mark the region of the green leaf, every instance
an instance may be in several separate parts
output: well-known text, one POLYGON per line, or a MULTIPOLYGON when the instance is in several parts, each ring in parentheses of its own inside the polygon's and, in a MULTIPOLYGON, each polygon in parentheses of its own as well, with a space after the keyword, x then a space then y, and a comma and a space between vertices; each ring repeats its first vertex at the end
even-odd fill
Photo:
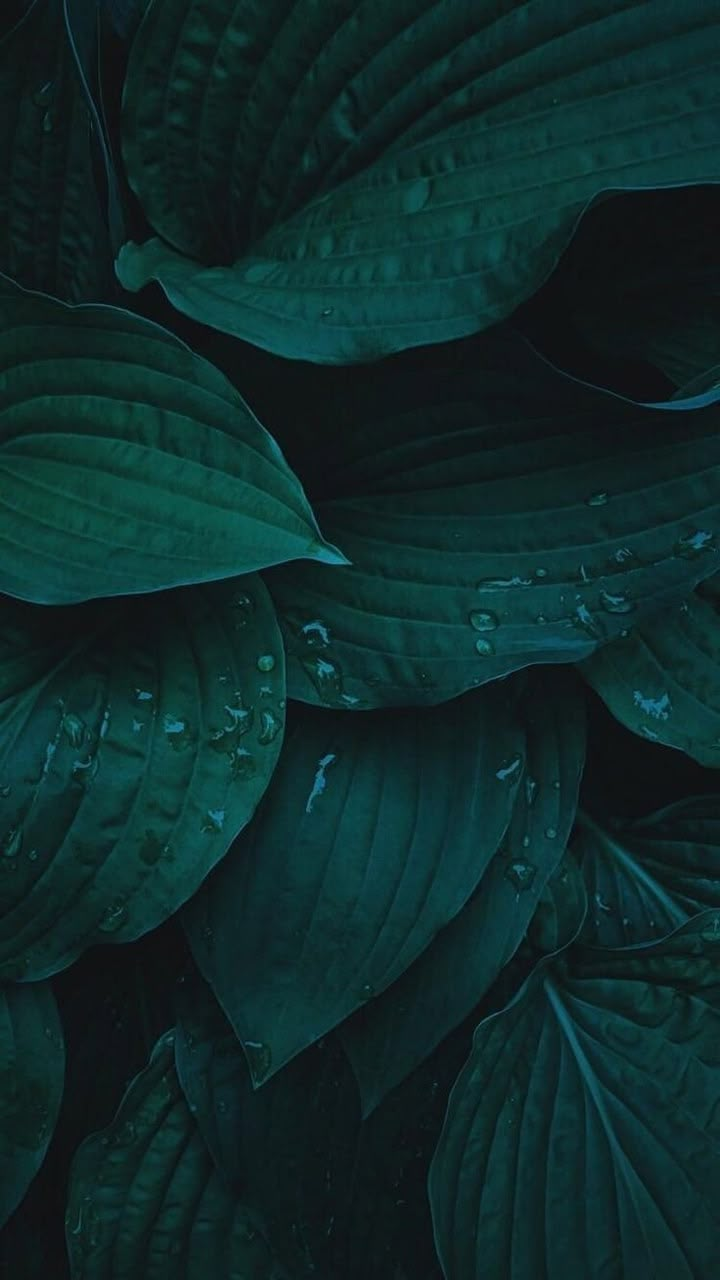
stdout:
POLYGON ((42 977, 63 968, 92 943, 130 941, 158 925, 189 898, 251 816, 272 774, 283 737, 284 658, 272 607, 259 579, 253 577, 157 595, 139 604, 133 600, 52 612, 0 597, 0 979, 42 977))
POLYGON ((711 972, 717 983, 717 941, 720 931, 704 920, 660 948, 578 955, 567 967, 542 965, 507 1009, 479 1024, 472 1053, 453 1090, 429 1180, 436 1239, 446 1280, 501 1276, 514 1280, 542 1274, 550 1280, 570 1275, 596 1280, 623 1280, 628 1276, 652 1276, 654 1280, 691 1280, 716 1274, 720 1263, 720 1013, 703 998, 711 972))
MULTIPOLYGON (((655 742, 682 750, 707 767, 720 767, 720 613, 717 605, 693 592, 682 602, 645 621, 627 635, 595 653, 578 665, 582 674, 603 699, 613 715, 629 729, 655 742)), ((710 530, 699 530, 688 542, 688 551, 695 546, 699 555, 704 541, 712 537, 710 530)))
POLYGON ((136 289, 157 278, 175 307, 196 319, 286 356, 326 363, 369 361, 410 346, 445 341, 477 331, 510 314, 551 272, 589 202, 609 191, 715 181, 719 176, 715 52, 720 26, 708 7, 673 2, 653 9, 586 0, 569 8, 560 0, 532 6, 478 1, 471 16, 453 0, 418 7, 417 0, 289 1, 170 0, 150 6, 133 46, 124 95, 124 150, 129 179, 161 240, 123 246, 115 267, 125 288, 136 289))
POLYGON ((515 755, 506 765, 505 772, 516 763, 519 783, 509 828, 472 897, 405 972, 388 989, 363 1006, 338 1030, 352 1064, 361 1091, 364 1115, 368 1115, 381 1099, 421 1063, 482 999, 520 944, 552 873, 556 870, 573 823, 584 760, 584 703, 577 685, 565 668, 532 671, 527 695, 517 708, 525 732, 524 763, 515 755))
POLYGON ((355 431, 330 449, 338 498, 316 504, 321 525, 352 560, 350 567, 303 565, 275 569, 265 577, 279 612, 288 654, 288 688, 292 697, 322 705, 366 707, 439 702, 530 664, 579 661, 665 605, 680 599, 701 579, 715 573, 720 542, 720 404, 690 413, 646 409, 563 377, 514 335, 497 334, 478 346, 476 368, 420 379, 420 389, 405 397, 403 383, 386 409, 383 375, 370 384, 355 431))
POLYGON ((191 1107, 222 1168, 264 1216, 272 1243, 294 1280, 330 1276, 351 1280, 396 1280, 404 1276, 442 1280, 434 1249, 425 1185, 431 1155, 441 1129, 448 1092, 468 1051, 472 1028, 464 1026, 368 1120, 361 1123, 356 1086, 349 1066, 333 1033, 298 1056, 259 1090, 254 1091, 240 1045, 205 984, 187 980, 180 988, 180 1019, 176 1040, 177 1071, 191 1107))
POLYGON ((643 818, 627 822, 602 822, 580 808, 571 846, 578 857, 587 886, 590 906, 585 937, 596 946, 619 947, 654 941, 668 934, 698 914, 710 908, 720 907, 720 796, 710 795, 681 800, 643 818))
POLYGON ((301 487, 276 445, 223 375, 158 326, 113 307, 68 307, 51 300, 28 295, 0 298, 0 358, 4 371, 0 405, 0 509, 3 515, 0 591, 39 603, 56 604, 152 590, 227 577, 297 557, 317 557, 330 563, 347 563, 342 555, 323 541, 301 487))
POLYGON ((183 915, 194 956, 242 1041, 257 1085, 398 978, 470 898, 508 826, 521 766, 522 731, 514 723, 516 686, 491 688, 432 710, 350 717, 301 709, 290 720, 286 742, 272 786, 252 825, 234 845, 221 867, 188 905, 183 915))
POLYGON ((131 1082, 113 1122, 102 1134, 91 1135, 79 1148, 71 1168, 66 1225, 72 1280, 134 1280, 141 1276, 172 1280, 181 1275, 189 1280, 205 1280, 209 1276, 241 1275, 249 1280, 280 1280, 284 1274, 275 1263, 257 1215, 231 1194, 213 1163, 180 1088, 174 1067, 174 1032, 169 1032, 157 1042, 147 1068, 131 1082))
POLYGON ((49 984, 11 985, 0 988, 0 1228, 23 1199, 30 1183, 42 1164, 54 1129, 63 1093, 65 1054, 62 1029, 55 1001, 49 984))
POLYGON ((93 169, 93 144, 86 108, 74 61, 63 30, 60 0, 40 0, 0 44, 0 269, 30 288, 60 296, 70 302, 95 300, 118 288, 113 280, 111 251, 93 169))

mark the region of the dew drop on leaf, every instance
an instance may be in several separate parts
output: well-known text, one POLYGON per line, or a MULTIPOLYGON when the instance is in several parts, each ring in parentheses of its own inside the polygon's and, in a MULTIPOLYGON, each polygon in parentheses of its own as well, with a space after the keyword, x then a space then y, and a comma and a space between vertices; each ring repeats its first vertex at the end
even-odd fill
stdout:
POLYGON ((480 656, 492 656, 495 652, 493 644, 487 639, 485 637, 479 636, 475 642, 475 649, 480 656))
POLYGON ((86 730, 86 726, 83 720, 76 715, 69 713, 63 716, 62 723, 62 730, 71 746, 75 748, 79 747, 84 741, 86 730))
POLYGON ((105 909, 98 923, 98 927, 102 932, 109 933, 115 932, 122 927, 126 920, 127 916, 127 909, 123 900, 118 898, 105 909))
POLYGON ((258 736, 258 740, 261 745, 268 745, 274 741, 282 727, 282 721, 269 709, 263 709, 260 713, 260 727, 258 736))
POLYGON ((497 617, 493 612, 485 610, 474 610, 469 615, 469 621, 474 630, 481 632, 493 631, 498 627, 499 621, 497 617))
POLYGON ((532 864, 521 861, 515 861, 508 866, 505 871, 505 877, 516 889, 519 892, 527 890, 532 886, 536 873, 536 869, 532 864))
POLYGON ((601 606, 606 612, 616 614, 627 614, 635 609, 635 603, 631 601, 623 594, 615 594, 602 590, 599 594, 599 602, 601 606))
POLYGON ((592 494, 587 500, 587 505, 593 507, 605 505, 608 501, 608 493, 603 491, 592 494))
POLYGON ((2 856, 5 858, 15 858, 21 851, 23 840, 23 833, 21 827, 16 827, 8 832, 2 844, 2 856))
POLYGON ((245 1040, 243 1046, 251 1073, 255 1082, 259 1083, 267 1076, 272 1064, 272 1055, 270 1046, 262 1042, 245 1040))
POLYGON ((275 668, 275 659, 273 655, 269 654, 263 654, 258 657, 257 662, 257 666, 258 670, 264 673, 269 673, 275 668))

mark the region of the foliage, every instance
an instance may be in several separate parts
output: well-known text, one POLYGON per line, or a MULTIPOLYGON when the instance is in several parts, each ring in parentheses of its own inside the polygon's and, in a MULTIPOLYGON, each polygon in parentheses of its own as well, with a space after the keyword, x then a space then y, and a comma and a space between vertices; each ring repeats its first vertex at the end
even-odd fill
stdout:
POLYGON ((720 256, 719 16, 708 0, 473 0, 14 0, 0 20, 0 1006, 0 1276, 20 1280, 540 1280, 716 1280, 720 1266, 720 256))

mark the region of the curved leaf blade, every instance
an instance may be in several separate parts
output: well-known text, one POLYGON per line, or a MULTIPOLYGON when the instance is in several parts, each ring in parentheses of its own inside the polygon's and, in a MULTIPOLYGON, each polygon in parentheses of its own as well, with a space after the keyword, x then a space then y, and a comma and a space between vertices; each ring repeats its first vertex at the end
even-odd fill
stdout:
POLYGON ((195 959, 242 1041, 257 1085, 400 976, 471 896, 507 828, 521 767, 522 734, 515 725, 512 689, 493 688, 421 714, 357 716, 301 711, 292 720, 273 784, 254 821, 215 874, 186 907, 183 918, 195 959))
POLYGON ((420 1064, 479 1003, 521 943, 550 877, 557 869, 574 821, 585 750, 584 704, 577 685, 563 668, 530 672, 529 688, 518 709, 525 735, 524 761, 509 828, 471 898, 392 986, 365 1004, 337 1029, 352 1064, 361 1092, 364 1116, 420 1064))
POLYGON ((0 298, 0 357, 4 370, 0 407, 0 510, 2 514, 0 591, 46 605, 72 603, 92 598, 151 591, 232 576, 297 556, 316 556, 331 563, 345 563, 344 557, 324 543, 300 485, 274 442, 223 375, 158 326, 114 308, 87 306, 72 308, 38 295, 17 295, 0 298))
POLYGON ((159 595, 143 602, 125 601, 111 609, 54 610, 51 636, 46 610, 4 599, 0 616, 0 831, 4 880, 0 888, 0 979, 41 977, 57 972, 93 943, 130 941, 158 925, 191 896, 251 816, 270 779, 279 754, 284 724, 284 663, 273 609, 259 579, 252 577, 159 595))
POLYGON ((42 983, 24 986, 10 985, 0 988, 0 1226, 4 1225, 27 1191, 28 1186, 43 1162, 59 1112, 63 1091, 65 1063, 64 1039, 57 1007, 49 984, 42 983))
POLYGON ((141 1274, 171 1280, 181 1272, 189 1280, 202 1280, 209 1275, 241 1274, 251 1280, 281 1280, 283 1273, 274 1261, 257 1214, 231 1194, 213 1163, 180 1088, 174 1067, 174 1032, 169 1032, 156 1043, 148 1067, 131 1082, 114 1120, 104 1132, 87 1137, 76 1154, 71 1168, 66 1225, 67 1244, 72 1280, 132 1280, 141 1274))
MULTIPOLYGON (((627 635, 593 654, 579 664, 580 672, 605 702, 612 714, 629 729, 649 739, 686 752, 705 767, 720 767, 720 615, 717 604, 693 592, 680 604, 644 621, 627 635)), ((698 531, 694 539, 698 544, 709 531, 698 531)))
POLYGON ((429 1180, 437 1244, 446 1280, 470 1280, 491 1274, 517 1280, 540 1270, 551 1280, 570 1274, 585 1274, 589 1280, 619 1280, 630 1272, 663 1280, 689 1280, 714 1273, 720 1263, 718 1199, 720 1015, 702 996, 709 972, 716 966, 701 935, 712 927, 704 924, 667 947, 608 953, 614 963, 609 975, 600 955, 570 965, 569 972, 543 965, 508 1008, 479 1025, 471 1054, 453 1090, 429 1180))

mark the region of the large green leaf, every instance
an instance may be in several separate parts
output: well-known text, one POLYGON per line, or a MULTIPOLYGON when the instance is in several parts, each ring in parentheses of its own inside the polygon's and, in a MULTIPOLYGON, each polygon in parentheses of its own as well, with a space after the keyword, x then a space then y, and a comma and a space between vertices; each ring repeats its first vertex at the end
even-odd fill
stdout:
POLYGON ((42 1164, 56 1121, 63 1093, 65 1058, 63 1035, 56 1005, 49 984, 41 983, 24 986, 11 985, 0 988, 0 1228, 26 1194, 29 1184, 42 1164))
POLYGON ((343 564, 345 558, 323 541, 301 487, 276 445, 223 375, 158 326, 113 307, 71 307, 32 294, 0 297, 0 361, 4 370, 0 402, 0 508, 2 512, 0 590, 23 599, 58 604, 219 579, 305 555, 343 564))
MULTIPOLYGON (((720 767, 720 605, 693 592, 680 604, 644 621, 626 636, 599 650, 580 664, 581 673, 603 699, 614 716, 629 729, 650 739, 687 752, 705 766, 720 767)), ((698 531, 696 542, 713 536, 708 531, 698 531)))
POLYGON ((134 43, 124 97, 124 148, 129 177, 160 239, 124 246, 116 265, 122 284, 133 290, 156 278, 175 306, 195 318, 284 355, 328 363, 371 360, 405 347, 457 338, 502 319, 535 290, 555 265, 585 207, 596 197, 611 190, 718 180, 720 124, 717 108, 717 16, 704 1, 617 5, 613 0, 545 0, 530 4, 478 0, 471 9, 455 0, 323 0, 202 0, 165 0, 150 6, 134 43))
POLYGON ((90 1135, 78 1150, 71 1170, 66 1221, 67 1244, 73 1280, 178 1280, 205 1280, 209 1277, 241 1276, 250 1280, 281 1280, 285 1273, 275 1262, 257 1215, 232 1195, 213 1163, 179 1085, 174 1066, 174 1032, 169 1032, 158 1041, 146 1069, 130 1084, 113 1123, 101 1134, 90 1135))
POLYGON ((112 274, 112 256, 93 169, 93 140, 77 70, 63 29, 61 0, 40 0, 0 44, 0 269, 30 288, 54 294, 72 302, 96 300, 118 290, 112 274))
POLYGON ((444 1129, 432 1165, 429 1184, 437 1244, 446 1280, 479 1280, 490 1276, 513 1280, 542 1275, 547 1280, 576 1275, 588 1280, 624 1280, 629 1276, 652 1276, 654 1280, 695 1280, 716 1275, 720 1266, 720 1013, 703 998, 708 982, 717 987, 718 915, 711 915, 659 947, 631 951, 575 953, 568 966, 542 966, 507 1009, 479 1024, 472 1053, 451 1094, 444 1129))
POLYGON ((469 899, 505 834, 522 768, 523 735, 513 708, 518 686, 495 686, 431 710, 357 716, 296 709, 275 777, 255 820, 185 911, 184 918, 196 961, 215 992, 245 1048, 257 1084, 398 978, 469 899))
POLYGON ((694 584, 715 571, 720 543, 720 404, 690 413, 647 409, 564 378, 517 338, 498 335, 478 345, 476 368, 423 380, 405 400, 403 382, 385 409, 383 376, 372 380, 355 430, 328 451, 338 462, 332 475, 342 496, 316 504, 322 526, 350 557, 351 566, 331 569, 306 564, 272 570, 266 579, 278 608, 288 653, 288 687, 292 697, 325 705, 362 707, 440 701, 530 664, 579 661, 668 603, 684 598, 694 584))
POLYGON ((397 1280, 401 1277, 440 1280, 425 1186, 430 1159, 442 1126, 448 1092, 468 1052, 472 1027, 462 1027, 369 1120, 361 1121, 356 1086, 348 1063, 333 1033, 301 1054, 262 1088, 254 1091, 240 1045, 205 984, 188 981, 182 985, 176 1044, 177 1072, 193 1112, 220 1165, 267 1221, 270 1240, 295 1280, 338 1277, 348 1280, 397 1280))
POLYGON ((38 978, 66 966, 90 943, 128 941, 157 926, 193 893, 252 814, 270 778, 279 753, 284 719, 284 667, 281 643, 271 604, 260 580, 255 576, 128 601, 51 612, 0 596, 0 978, 38 978))
POLYGON ((573 823, 584 760, 584 705, 578 686, 565 668, 530 672, 529 690, 519 707, 525 734, 522 763, 516 757, 518 774, 523 771, 508 830, 472 897, 405 972, 388 989, 364 1005, 338 1029, 360 1087, 365 1115, 425 1058, 477 1005, 520 944, 547 882, 558 865, 573 823))
POLYGON ((596 945, 618 947, 653 941, 668 934, 700 912, 720 906, 720 796, 710 795, 682 800, 644 818, 622 823, 597 820, 581 808, 571 846, 579 860, 588 889, 589 903, 586 937, 596 945))

